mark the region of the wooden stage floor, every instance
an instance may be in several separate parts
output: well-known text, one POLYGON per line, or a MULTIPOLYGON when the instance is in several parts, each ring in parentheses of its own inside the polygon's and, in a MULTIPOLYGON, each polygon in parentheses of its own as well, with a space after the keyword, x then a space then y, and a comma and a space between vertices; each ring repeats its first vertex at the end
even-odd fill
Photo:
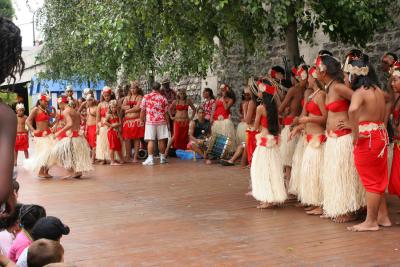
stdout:
MULTIPOLYGON (((71 234, 61 239, 66 252, 65 259, 79 266, 293 266, 400 266, 400 229, 398 225, 373 233, 350 233, 345 228, 351 224, 337 224, 315 217, 308 216, 299 208, 292 206, 271 210, 257 210, 253 199, 244 195, 247 190, 249 171, 238 167, 206 166, 200 162, 184 162, 173 159, 171 164, 146 167, 139 165, 127 165, 119 167, 101 166, 81 180, 39 180, 19 166, 18 179, 21 184, 20 201, 24 203, 35 203, 45 206, 49 215, 58 216, 71 227, 71 234)), ((400 221, 400 216, 394 212, 399 209, 398 199, 390 198, 390 211, 394 223, 400 221)), ((61 169, 55 169, 51 172, 59 176, 64 174, 61 169)))

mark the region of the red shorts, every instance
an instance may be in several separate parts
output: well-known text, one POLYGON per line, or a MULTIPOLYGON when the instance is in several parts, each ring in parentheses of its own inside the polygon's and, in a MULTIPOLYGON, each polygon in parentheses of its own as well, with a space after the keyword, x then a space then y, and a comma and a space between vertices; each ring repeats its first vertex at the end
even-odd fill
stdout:
POLYGON ((391 171, 390 179, 388 189, 389 194, 394 194, 400 197, 400 138, 396 139, 398 140, 395 140, 393 151, 393 157, 391 171))
POLYGON ((120 140, 118 132, 113 129, 109 129, 107 134, 109 145, 109 149, 115 151, 121 151, 122 149, 122 147, 121 140, 120 140))
POLYGON ((95 148, 96 146, 96 140, 97 136, 96 131, 96 125, 91 125, 86 127, 86 131, 85 136, 91 148, 95 148))
POLYGON ((15 149, 15 151, 24 151, 28 150, 29 146, 29 141, 28 132, 18 132, 16 136, 15 149))
POLYGON ((189 129, 189 121, 175 121, 174 124, 174 140, 173 147, 176 149, 180 149, 185 150, 189 141, 188 131, 189 129))
POLYGON ((368 137, 364 137, 360 136, 354 148, 354 160, 357 171, 362 182, 367 192, 380 194, 384 193, 388 184, 388 153, 387 146, 388 142, 387 137, 387 133, 385 127, 377 130, 370 130, 367 132, 362 132, 360 129, 360 135, 368 135, 368 137))
POLYGON ((139 118, 124 118, 123 126, 122 131, 122 136, 124 140, 135 139, 140 139, 144 137, 145 129, 144 125, 139 118))

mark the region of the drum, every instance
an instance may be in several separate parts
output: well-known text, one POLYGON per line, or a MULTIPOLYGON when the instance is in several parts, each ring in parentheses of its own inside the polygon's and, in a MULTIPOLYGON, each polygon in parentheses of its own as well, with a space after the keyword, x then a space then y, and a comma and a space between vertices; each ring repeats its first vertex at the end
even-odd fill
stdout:
POLYGON ((232 144, 233 144, 232 140, 228 137, 220 134, 216 134, 212 135, 209 141, 207 152, 207 155, 210 156, 210 155, 215 158, 222 159, 226 158, 231 150, 232 144))

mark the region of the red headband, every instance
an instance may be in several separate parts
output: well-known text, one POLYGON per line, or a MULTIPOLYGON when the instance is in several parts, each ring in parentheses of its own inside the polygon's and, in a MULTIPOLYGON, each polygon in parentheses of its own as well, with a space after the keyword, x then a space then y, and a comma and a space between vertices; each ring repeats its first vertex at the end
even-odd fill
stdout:
POLYGON ((105 88, 102 90, 102 94, 111 94, 112 89, 110 88, 105 88))
POLYGON ((317 78, 316 69, 316 67, 311 67, 309 71, 309 75, 313 77, 313 78, 317 78))
POLYGON ((296 67, 293 67, 291 71, 292 71, 293 75, 297 76, 296 75, 297 71, 296 67))
POLYGON ((275 79, 276 77, 276 71, 272 69, 271 69, 269 73, 272 78, 275 79))
POLYGON ((43 94, 40 96, 40 100, 45 101, 47 101, 47 103, 50 99, 51 98, 47 95, 43 94))
POLYGON ((225 90, 229 90, 229 86, 225 84, 221 84, 220 88, 224 89, 225 90))
POLYGON ((319 67, 319 71, 324 71, 326 70, 326 66, 323 64, 322 59, 319 55, 316 60, 316 63, 315 64, 318 69, 319 67))
POLYGON ((275 87, 268 84, 263 83, 260 79, 258 82, 257 80, 257 84, 260 91, 265 92, 271 95, 275 95, 276 91, 276 88, 275 87))
POLYGON ((58 99, 58 103, 63 103, 68 104, 69 102, 69 101, 67 96, 60 96, 58 99))

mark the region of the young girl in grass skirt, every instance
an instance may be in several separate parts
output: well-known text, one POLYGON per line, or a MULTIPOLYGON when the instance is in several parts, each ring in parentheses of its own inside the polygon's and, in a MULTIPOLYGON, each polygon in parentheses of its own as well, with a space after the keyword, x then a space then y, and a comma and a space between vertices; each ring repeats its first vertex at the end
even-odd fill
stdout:
POLYGON ((279 134, 278 113, 276 104, 274 98, 277 89, 271 85, 259 82, 259 92, 263 100, 263 105, 259 105, 256 112, 255 127, 258 130, 261 124, 261 132, 256 136, 257 146, 253 154, 251 169, 252 196, 261 203, 256 208, 268 208, 284 202, 287 198, 282 169, 283 167, 280 156, 278 144, 279 142, 279 134))

